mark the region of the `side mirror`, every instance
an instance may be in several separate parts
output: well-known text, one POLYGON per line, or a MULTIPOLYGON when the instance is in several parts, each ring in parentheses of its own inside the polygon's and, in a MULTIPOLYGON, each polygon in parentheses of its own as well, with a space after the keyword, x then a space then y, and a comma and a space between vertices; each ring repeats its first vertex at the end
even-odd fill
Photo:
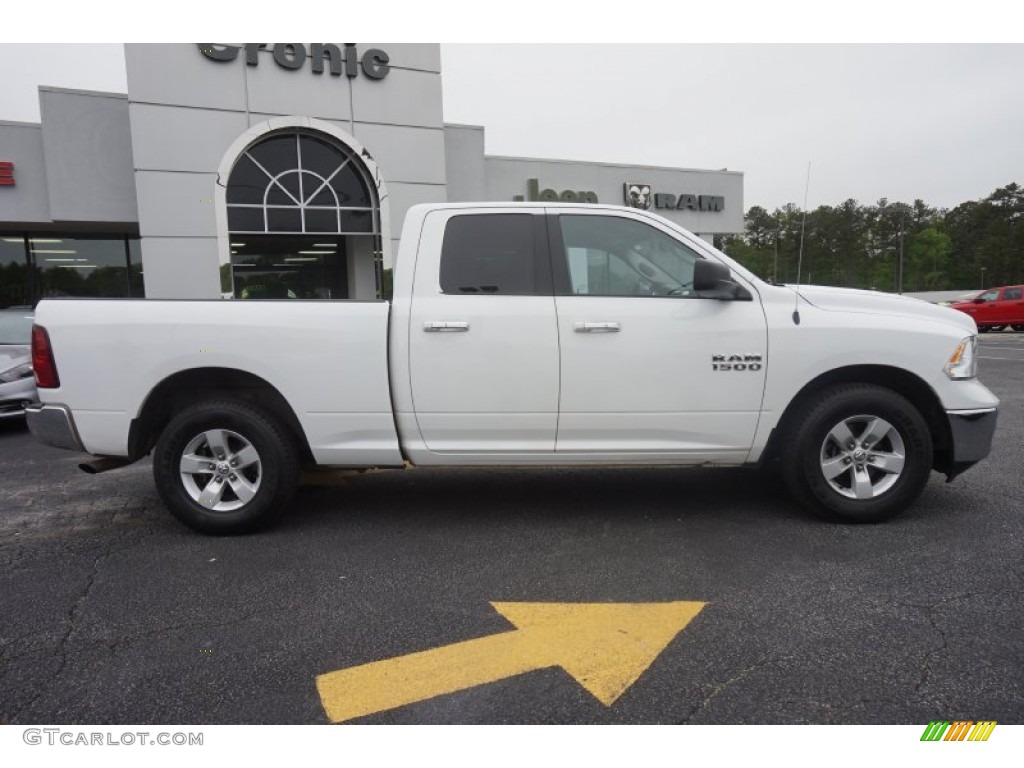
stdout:
POLYGON ((980 297, 976 297, 978 298, 973 299, 973 303, 978 304, 985 303, 985 299, 980 297))
POLYGON ((730 269, 723 264, 705 259, 698 259, 694 264, 693 290, 701 297, 724 300, 740 300, 747 301, 752 300, 752 295, 747 290, 731 279, 730 269))

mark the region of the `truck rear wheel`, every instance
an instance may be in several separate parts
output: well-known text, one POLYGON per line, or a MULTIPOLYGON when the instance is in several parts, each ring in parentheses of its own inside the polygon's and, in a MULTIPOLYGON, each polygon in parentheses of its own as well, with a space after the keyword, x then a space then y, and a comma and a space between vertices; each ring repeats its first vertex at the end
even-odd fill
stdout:
POLYGON ((293 437, 272 415, 248 403, 235 400, 218 399, 200 402, 180 412, 165 428, 153 452, 153 471, 157 490, 171 513, 187 526, 207 534, 242 534, 266 526, 279 516, 295 491, 299 469, 298 454, 293 437))
POLYGON ((923 490, 930 474, 933 446, 928 426, 921 414, 907 399, 894 391, 873 384, 848 384, 824 390, 815 397, 784 433, 783 474, 790 491, 807 508, 828 519, 858 523, 879 522, 893 517, 914 502, 923 490))

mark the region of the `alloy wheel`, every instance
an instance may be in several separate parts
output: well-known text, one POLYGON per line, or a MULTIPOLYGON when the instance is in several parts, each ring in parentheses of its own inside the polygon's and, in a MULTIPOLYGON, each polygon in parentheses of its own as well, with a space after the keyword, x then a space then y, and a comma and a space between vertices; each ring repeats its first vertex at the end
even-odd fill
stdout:
POLYGON ((186 444, 179 461, 179 471, 183 486, 190 497, 202 506, 217 512, 229 512, 242 508, 256 495, 262 481, 262 464, 259 454, 251 442, 239 433, 224 429, 209 429, 195 436, 186 444))
POLYGON ((892 488, 902 475, 906 459, 906 450, 902 436, 892 424, 880 417, 869 415, 856 415, 842 420, 827 433, 820 450, 820 467, 823 475, 833 490, 845 497, 860 500, 876 498, 892 488))

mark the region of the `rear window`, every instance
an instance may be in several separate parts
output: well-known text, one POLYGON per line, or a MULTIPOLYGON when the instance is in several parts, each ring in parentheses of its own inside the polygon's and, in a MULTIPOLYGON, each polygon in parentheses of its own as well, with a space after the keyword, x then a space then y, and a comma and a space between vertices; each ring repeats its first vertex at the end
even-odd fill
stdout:
POLYGON ((0 314, 0 345, 30 345, 32 324, 34 315, 31 310, 22 311, 18 310, 2 310, 0 314))
POLYGON ((1022 297, 1022 289, 1018 287, 1006 289, 1004 293, 1004 300, 1020 300, 1022 297))
POLYGON ((530 214, 475 214, 456 216, 448 220, 443 241, 440 268, 440 283, 444 294, 472 295, 490 294, 511 295, 538 295, 535 216, 530 214))

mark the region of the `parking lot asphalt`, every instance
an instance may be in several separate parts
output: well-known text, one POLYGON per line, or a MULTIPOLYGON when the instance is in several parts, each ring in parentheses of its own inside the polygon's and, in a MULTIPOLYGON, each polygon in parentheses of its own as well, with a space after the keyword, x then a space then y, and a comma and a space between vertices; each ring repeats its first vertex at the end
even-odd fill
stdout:
POLYGON ((0 423, 0 723, 327 723, 315 680, 326 673, 466 642, 466 666, 475 664, 470 641, 509 633, 514 627, 491 603, 706 603, 609 707, 558 666, 484 672, 475 686, 358 717, 356 723, 924 723, 941 718, 1024 723, 1024 502, 1020 474, 1024 458, 1024 333, 982 335, 980 377, 1003 401, 992 456, 950 484, 934 473, 921 499, 898 519, 878 526, 837 526, 808 517, 773 482, 750 470, 670 469, 421 470, 318 477, 301 489, 282 525, 264 533, 236 538, 208 538, 183 528, 159 505, 147 461, 93 477, 76 470, 80 456, 36 444, 21 424, 0 423))

